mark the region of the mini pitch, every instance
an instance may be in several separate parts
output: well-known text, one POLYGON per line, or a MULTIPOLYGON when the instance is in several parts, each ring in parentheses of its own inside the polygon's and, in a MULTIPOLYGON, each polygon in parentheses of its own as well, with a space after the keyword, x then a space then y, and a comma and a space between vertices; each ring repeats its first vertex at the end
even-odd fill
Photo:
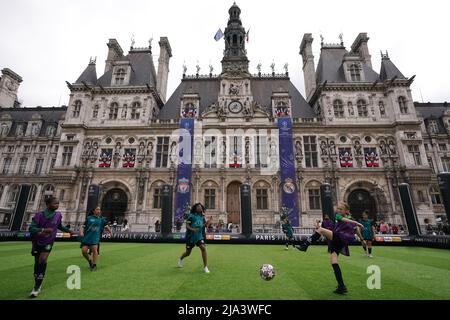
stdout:
MULTIPOLYGON (((284 245, 207 244, 210 274, 203 273, 200 250, 196 247, 190 256, 183 260, 183 268, 177 268, 177 259, 184 250, 184 244, 128 243, 102 243, 97 272, 90 272, 86 261, 82 257, 78 242, 56 242, 50 255, 42 291, 37 300, 82 299, 94 300, 127 299, 174 300, 183 299, 242 300, 247 299, 274 300, 327 299, 359 300, 396 299, 450 299, 450 254, 449 250, 414 247, 373 247, 374 258, 365 257, 361 246, 350 246, 350 257, 340 256, 339 261, 349 293, 343 296, 332 293, 336 284, 325 245, 311 246, 306 253, 298 251, 291 246, 286 251, 284 245), (81 289, 67 289, 67 280, 72 275, 67 273, 67 268, 73 265, 80 266, 81 289), (368 289, 367 280, 372 274, 366 273, 371 265, 379 266, 381 289, 368 289), (267 263, 276 268, 276 277, 270 281, 262 280, 259 275, 260 266, 267 263)), ((32 242, 0 242, 0 299, 27 299, 33 285, 33 258, 30 253, 32 242)))

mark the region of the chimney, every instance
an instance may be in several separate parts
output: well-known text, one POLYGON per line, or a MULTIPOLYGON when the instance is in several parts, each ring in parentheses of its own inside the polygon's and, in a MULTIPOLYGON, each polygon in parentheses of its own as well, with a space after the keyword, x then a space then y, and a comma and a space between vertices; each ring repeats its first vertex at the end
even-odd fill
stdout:
POLYGON ((313 39, 311 33, 306 33, 303 37, 300 47, 300 54, 302 55, 303 63, 303 72, 304 76, 305 88, 306 100, 309 100, 315 92, 316 88, 314 57, 312 51, 312 45, 313 39))
POLYGON ((123 51, 116 39, 109 39, 109 42, 107 43, 108 49, 108 54, 105 66, 105 73, 112 69, 114 62, 122 57, 123 57, 123 51))
POLYGON ((171 47, 167 37, 161 37, 159 42, 160 48, 160 53, 158 62, 157 85, 157 89, 163 102, 167 101, 166 100, 167 88, 168 81, 169 65, 169 61, 172 56, 171 47))
POLYGON ((367 43, 369 39, 369 38, 366 33, 359 33, 359 34, 355 40, 351 47, 352 52, 357 53, 362 57, 365 63, 372 69, 371 56, 369 53, 369 51, 367 43))
POLYGON ((21 77, 10 69, 5 67, 2 71, 2 75, 0 79, 0 107, 9 108, 13 108, 19 106, 19 102, 17 100, 17 93, 21 82, 23 81, 21 77))

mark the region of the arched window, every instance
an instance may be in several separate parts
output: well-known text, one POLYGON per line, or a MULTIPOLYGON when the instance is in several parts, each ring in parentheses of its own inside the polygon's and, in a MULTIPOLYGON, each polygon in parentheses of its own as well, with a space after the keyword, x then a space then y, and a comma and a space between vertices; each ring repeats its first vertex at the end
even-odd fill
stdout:
POLYGON ((437 205, 442 203, 441 200, 441 196, 439 191, 437 187, 433 186, 430 189, 430 194, 432 202, 432 204, 437 205))
POLYGON ((422 203, 425 202, 425 199, 422 191, 420 189, 418 192, 417 190, 418 202, 422 203))
POLYGON ((350 67, 350 76, 352 81, 360 81, 361 79, 360 69, 359 69, 358 65, 354 64, 353 63, 350 67))
POLYGON ((119 68, 116 73, 115 76, 115 83, 118 85, 120 85, 124 83, 126 73, 124 68, 119 68))
POLYGON ((344 116, 344 109, 343 104, 341 100, 338 99, 333 102, 334 113, 335 117, 339 118, 343 118, 344 116))
POLYGON ((74 102, 73 111, 73 116, 74 118, 78 118, 79 117, 82 104, 83 103, 79 100, 77 100, 74 102))
POLYGON ((439 131, 438 124, 436 120, 429 120, 428 123, 429 131, 432 133, 438 133, 439 131))
POLYGON ((361 99, 357 101, 357 105, 358 115, 360 117, 366 117, 368 116, 367 105, 365 100, 361 99))
POLYGON ((398 102, 400 110, 401 113, 404 114, 408 113, 407 102, 406 103, 406 98, 401 96, 401 97, 398 98, 398 102))
POLYGON ((113 120, 117 119, 119 107, 118 103, 114 102, 110 105, 109 119, 112 120, 113 120))
POLYGON ((140 117, 140 109, 141 105, 140 102, 134 102, 132 103, 131 114, 131 119, 139 119, 140 117))

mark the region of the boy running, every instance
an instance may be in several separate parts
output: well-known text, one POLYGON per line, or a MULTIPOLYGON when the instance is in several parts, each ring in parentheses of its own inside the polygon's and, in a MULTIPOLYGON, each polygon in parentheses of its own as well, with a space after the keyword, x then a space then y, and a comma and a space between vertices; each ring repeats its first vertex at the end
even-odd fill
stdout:
POLYGON ((37 297, 41 290, 43 279, 44 279, 47 265, 47 261, 55 240, 58 229, 64 232, 72 233, 72 231, 62 225, 62 217, 61 213, 56 211, 59 206, 59 201, 52 196, 45 199, 47 207, 44 211, 36 213, 28 230, 31 232, 32 246, 31 254, 35 257, 34 272, 35 284, 30 294, 31 299, 37 297))
POLYGON ((329 230, 319 226, 319 222, 317 220, 316 232, 306 240, 303 240, 299 246, 295 247, 301 251, 306 251, 308 247, 312 242, 316 241, 323 235, 330 241, 329 246, 330 260, 338 285, 334 293, 341 294, 347 293, 348 291, 343 281, 342 274, 338 262, 338 255, 341 253, 347 256, 349 256, 348 244, 355 239, 354 227, 355 223, 358 227, 362 227, 361 224, 348 218, 349 212, 349 208, 347 204, 343 202, 340 202, 337 207, 337 212, 335 215, 335 224, 333 230, 329 230))
POLYGON ((99 253, 100 240, 104 229, 106 229, 111 236, 112 234, 111 228, 107 225, 104 217, 100 215, 100 208, 96 207, 95 209, 91 210, 83 226, 81 227, 80 232, 81 243, 80 247, 82 250, 82 254, 89 264, 90 271, 96 271, 97 267, 97 260, 99 253))
POLYGON ((191 254, 192 249, 196 246, 200 248, 202 256, 204 267, 204 273, 210 273, 210 272, 207 266, 207 254, 205 242, 205 231, 206 221, 204 215, 205 207, 200 203, 198 203, 193 205, 190 212, 187 217, 186 222, 186 250, 178 260, 178 267, 181 268, 183 259, 191 254))
POLYGON ((286 246, 286 250, 290 249, 289 248, 289 244, 293 244, 292 245, 295 249, 294 241, 292 224, 291 226, 289 219, 287 217, 281 221, 283 222, 282 226, 282 230, 284 234, 285 234, 287 239, 286 246))

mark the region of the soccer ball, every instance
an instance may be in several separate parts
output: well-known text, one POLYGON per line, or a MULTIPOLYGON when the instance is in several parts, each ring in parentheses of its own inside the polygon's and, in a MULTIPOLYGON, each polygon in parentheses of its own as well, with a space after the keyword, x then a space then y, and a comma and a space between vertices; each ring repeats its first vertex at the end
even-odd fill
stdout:
POLYGON ((263 264, 260 269, 260 274, 261 278, 267 281, 272 280, 275 276, 276 274, 275 269, 272 265, 268 264, 263 264))

